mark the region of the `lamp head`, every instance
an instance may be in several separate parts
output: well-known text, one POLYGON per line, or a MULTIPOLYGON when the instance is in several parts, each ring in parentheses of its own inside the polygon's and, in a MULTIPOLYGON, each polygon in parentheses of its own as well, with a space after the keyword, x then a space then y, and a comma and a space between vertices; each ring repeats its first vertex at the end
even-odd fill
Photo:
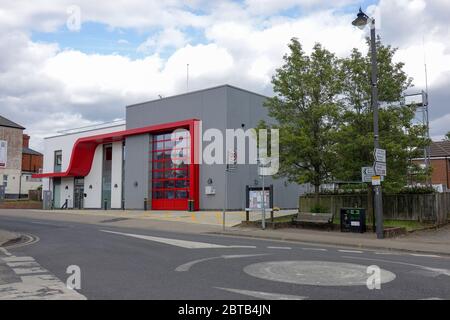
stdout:
POLYGON ((362 30, 362 29, 366 28, 365 27, 368 23, 369 17, 363 12, 361 8, 360 9, 358 15, 357 13, 357 17, 352 23, 352 24, 362 30))

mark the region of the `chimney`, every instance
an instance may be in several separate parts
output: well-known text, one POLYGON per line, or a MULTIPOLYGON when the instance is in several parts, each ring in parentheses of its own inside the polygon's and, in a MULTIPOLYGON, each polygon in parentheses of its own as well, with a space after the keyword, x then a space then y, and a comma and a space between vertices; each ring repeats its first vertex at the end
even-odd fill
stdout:
POLYGON ((25 148, 29 148, 29 144, 30 136, 26 134, 23 134, 23 147, 25 148))

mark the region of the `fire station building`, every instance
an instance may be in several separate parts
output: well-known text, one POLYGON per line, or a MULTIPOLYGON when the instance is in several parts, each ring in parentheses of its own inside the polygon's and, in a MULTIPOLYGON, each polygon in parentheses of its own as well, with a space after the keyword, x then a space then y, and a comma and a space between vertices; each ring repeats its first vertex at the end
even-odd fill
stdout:
MULTIPOLYGON (((203 142, 203 132, 209 129, 221 130, 224 138, 226 129, 245 129, 256 128, 260 120, 271 121, 263 104, 267 97, 228 85, 221 86, 127 106, 125 121, 67 131, 45 139, 44 164, 44 173, 35 176, 43 179, 43 189, 51 191, 54 208, 117 209, 187 210, 190 199, 195 210, 218 210, 226 206, 228 210, 243 210, 246 205, 246 186, 261 187, 261 181, 256 164, 238 164, 234 171, 226 173, 226 164, 207 164, 195 159, 209 142, 203 142), (182 144, 179 159, 174 158, 173 152, 182 144)), ((273 205, 282 208, 297 208, 299 186, 283 180, 265 177, 265 186, 273 185, 273 205)))

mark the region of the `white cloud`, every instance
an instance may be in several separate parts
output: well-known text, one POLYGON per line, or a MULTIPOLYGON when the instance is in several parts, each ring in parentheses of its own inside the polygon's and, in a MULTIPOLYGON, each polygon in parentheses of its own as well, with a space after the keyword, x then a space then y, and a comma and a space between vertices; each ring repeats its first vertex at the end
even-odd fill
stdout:
MULTIPOLYGON (((78 1, 83 22, 96 21, 118 29, 134 28, 140 32, 157 29, 161 31, 148 38, 139 48, 149 54, 146 58, 134 59, 116 54, 89 54, 74 50, 61 50, 57 44, 36 43, 30 40, 30 30, 52 31, 65 25, 67 17, 66 9, 73 1, 39 1, 2 1, 0 8, 0 94, 1 114, 27 126, 30 133, 39 138, 58 129, 80 126, 124 117, 124 105, 156 98, 160 94, 165 96, 186 91, 186 65, 190 64, 190 90, 228 83, 271 95, 270 79, 274 71, 282 62, 282 57, 287 51, 287 44, 292 37, 298 37, 308 53, 317 41, 339 56, 345 56, 354 46, 366 52, 365 36, 369 30, 359 31, 350 26, 355 14, 346 14, 332 9, 356 1, 342 0, 336 2, 304 0, 262 1, 248 0, 245 4, 226 0, 211 1, 201 0, 140 1, 136 0, 105 1, 101 3, 84 0, 78 1), (190 45, 189 35, 182 32, 189 26, 198 28, 204 32, 207 44, 190 45), (278 15, 282 11, 295 5, 304 9, 302 17, 295 18, 278 15), (167 49, 174 51, 164 59, 161 53, 167 49), (186 8, 193 8, 203 13, 190 13, 186 8)), ((370 10, 378 9, 380 33, 384 42, 400 47, 397 59, 406 62, 406 71, 415 78, 418 88, 424 85, 423 66, 422 33, 425 32, 426 40, 432 108, 429 113, 433 119, 440 116, 443 120, 432 121, 433 136, 448 132, 449 112, 446 102, 450 99, 448 88, 450 84, 450 40, 448 33, 449 2, 444 0, 427 1, 415 0, 381 0, 380 4, 370 10)), ((123 33, 117 45, 130 45, 123 33)), ((38 139, 33 139, 31 143, 38 143, 38 139)))
POLYGON ((175 49, 182 47, 189 42, 184 33, 179 30, 175 28, 168 28, 160 32, 155 35, 150 37, 143 43, 137 48, 137 51, 146 53, 155 51, 160 52, 168 48, 175 49))

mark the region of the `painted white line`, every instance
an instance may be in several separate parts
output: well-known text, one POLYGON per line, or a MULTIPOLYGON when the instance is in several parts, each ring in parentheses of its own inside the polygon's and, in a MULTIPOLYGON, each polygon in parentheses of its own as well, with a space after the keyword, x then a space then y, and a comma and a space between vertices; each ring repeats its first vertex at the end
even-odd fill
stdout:
POLYGON ((329 250, 322 248, 302 248, 302 250, 311 251, 320 251, 324 252, 329 250))
POLYGON ((190 249, 208 249, 219 248, 223 249, 230 248, 257 248, 254 246, 230 246, 214 244, 202 242, 189 241, 185 240, 173 239, 143 235, 126 233, 117 232, 105 230, 99 230, 102 232, 121 235, 140 239, 152 241, 156 242, 185 248, 190 249))
POLYGON ((216 287, 214 287, 218 289, 249 296, 256 298, 267 300, 303 300, 307 299, 307 297, 301 296, 284 294, 256 291, 244 290, 228 288, 216 287))
POLYGON ((196 264, 207 261, 215 259, 223 258, 221 257, 209 257, 211 258, 206 258, 194 260, 187 263, 183 264, 179 266, 174 270, 177 272, 186 272, 190 270, 190 268, 196 264))
POLYGON ((360 254, 364 252, 363 251, 353 250, 338 250, 339 252, 346 253, 356 253, 360 254))
POLYGON ((186 263, 179 266, 174 270, 177 272, 186 272, 190 270, 190 268, 196 264, 207 261, 217 259, 222 259, 220 258, 227 259, 235 259, 251 257, 262 256, 269 255, 267 254, 248 254, 246 255, 224 255, 216 257, 205 258, 191 261, 186 263))
POLYGON ((413 253, 409 254, 412 256, 419 257, 426 257, 437 258, 441 258, 441 256, 429 254, 411 254, 413 253))
POLYGON ((432 298, 428 298, 418 299, 421 300, 444 300, 444 299, 436 297, 430 297, 432 298))
POLYGON ((32 274, 39 273, 48 273, 48 270, 44 269, 38 265, 34 267, 24 268, 12 268, 14 272, 18 275, 32 274))
POLYGON ((34 267, 39 266, 39 264, 33 261, 24 261, 20 262, 11 262, 7 263, 8 266, 12 268, 19 267, 34 267))
POLYGON ((386 252, 376 252, 373 254, 378 255, 399 255, 398 253, 386 252))
POLYGON ((434 276, 445 275, 450 277, 450 269, 433 268, 421 265, 414 264, 396 261, 387 260, 381 259, 363 258, 361 257, 343 256, 343 258, 352 259, 356 259, 369 261, 373 261, 384 262, 394 264, 405 265, 415 267, 424 270, 428 271, 434 276))
POLYGON ((35 261, 35 259, 31 257, 27 256, 18 257, 12 256, 10 257, 4 258, 2 259, 6 262, 27 262, 35 261))
POLYGON ((12 254, 8 252, 5 248, 0 247, 0 251, 7 256, 12 256, 12 254))
POLYGON ((293 248, 289 247, 281 247, 271 246, 266 247, 269 249, 287 250, 291 250, 293 248))
POLYGON ((232 245, 230 246, 224 246, 227 248, 242 248, 249 249, 256 248, 256 246, 242 246, 236 245, 232 245))

